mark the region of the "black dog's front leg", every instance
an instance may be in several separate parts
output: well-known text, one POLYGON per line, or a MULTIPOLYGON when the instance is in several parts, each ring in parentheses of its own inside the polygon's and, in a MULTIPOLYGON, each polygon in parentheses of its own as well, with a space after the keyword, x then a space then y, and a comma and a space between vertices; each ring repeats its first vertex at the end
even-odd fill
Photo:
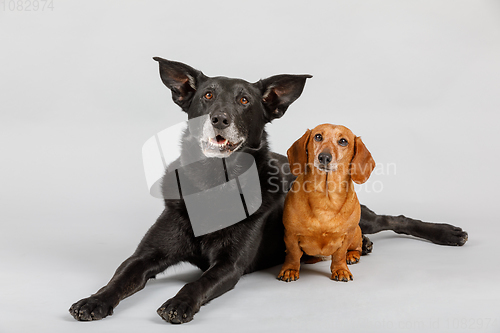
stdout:
POLYGON ((197 281, 187 284, 178 292, 176 296, 164 303, 157 311, 162 318, 168 322, 176 324, 186 323, 192 320, 195 313, 199 311, 200 307, 212 299, 217 297, 230 290, 236 285, 243 273, 243 269, 236 267, 234 262, 225 262, 221 261, 208 269, 197 281))
POLYGON ((455 246, 461 246, 465 244, 468 239, 468 234, 459 227, 447 224, 439 223, 430 223, 406 217, 402 215, 396 216, 382 215, 378 215, 363 205, 361 205, 361 219, 359 224, 363 234, 371 234, 386 230, 391 230, 400 234, 405 234, 425 239, 437 244, 455 246))
POLYGON ((166 209, 142 240, 135 253, 120 265, 107 285, 102 288, 96 293, 73 304, 69 310, 70 314, 79 321, 89 321, 102 319, 112 314, 114 309, 121 300, 144 288, 147 281, 170 266, 186 259, 192 251, 188 229, 190 223, 166 209))
POLYGON ((112 314, 114 309, 121 300, 129 296, 142 289, 145 285, 148 279, 153 277, 166 268, 162 265, 158 265, 158 261, 152 257, 133 255, 121 264, 116 271, 114 275, 107 285, 91 296, 81 300, 72 305, 69 311, 74 318, 80 321, 85 321, 98 320, 112 314))

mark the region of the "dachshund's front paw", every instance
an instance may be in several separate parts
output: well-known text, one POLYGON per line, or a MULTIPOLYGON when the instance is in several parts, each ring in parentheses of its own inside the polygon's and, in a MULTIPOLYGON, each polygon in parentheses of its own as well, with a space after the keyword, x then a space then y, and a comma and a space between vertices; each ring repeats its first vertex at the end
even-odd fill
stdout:
POLYGON ((287 282, 295 281, 299 279, 299 270, 291 269, 285 269, 287 270, 282 270, 279 274, 277 278, 279 280, 287 282))
POLYGON ((338 270, 333 271, 331 278, 333 280, 337 281, 348 282, 350 279, 352 282, 353 278, 353 277, 349 270, 342 269, 338 269, 338 270))
POLYGON ((346 255, 346 263, 349 264, 349 265, 358 263, 360 259, 360 255, 359 251, 353 250, 355 251, 348 251, 346 255))
POLYGON ((188 301, 184 300, 178 299, 174 297, 163 304, 157 311, 158 315, 163 319, 168 322, 174 324, 180 324, 189 322, 193 319, 194 315, 197 311, 188 301))

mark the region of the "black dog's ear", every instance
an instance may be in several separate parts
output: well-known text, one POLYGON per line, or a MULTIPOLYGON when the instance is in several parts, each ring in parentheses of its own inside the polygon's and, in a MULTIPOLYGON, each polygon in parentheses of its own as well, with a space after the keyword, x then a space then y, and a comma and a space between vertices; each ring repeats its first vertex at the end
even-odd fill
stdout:
POLYGON ((262 92, 263 102, 267 112, 269 121, 283 116, 290 104, 294 102, 302 93, 307 78, 312 78, 312 75, 299 75, 281 74, 264 79, 257 82, 262 92))
POLYGON ((160 76, 163 82, 172 92, 172 100, 181 107, 183 111, 187 111, 188 108, 200 82, 207 77, 201 72, 185 64, 179 62, 171 61, 158 57, 153 57, 154 60, 159 62, 160 76))

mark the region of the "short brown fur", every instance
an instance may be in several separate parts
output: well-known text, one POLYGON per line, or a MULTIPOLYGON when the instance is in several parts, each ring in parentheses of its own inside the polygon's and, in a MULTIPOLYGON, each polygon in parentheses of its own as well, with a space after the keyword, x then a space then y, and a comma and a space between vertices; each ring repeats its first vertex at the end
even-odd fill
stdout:
POLYGON ((287 282, 299 279, 300 260, 303 253, 312 256, 331 256, 331 279, 338 281, 352 280, 352 275, 346 264, 358 263, 362 250, 362 234, 358 224, 360 219, 360 206, 354 188, 353 181, 359 184, 364 183, 369 177, 375 165, 373 158, 359 137, 355 136, 348 128, 338 125, 324 124, 308 131, 291 146, 287 152, 292 173, 297 176, 286 198, 283 219, 285 230, 286 256, 285 261, 277 278, 287 282), (321 153, 331 154, 331 162, 325 165, 318 160, 321 153), (343 138, 348 142, 344 148, 338 141, 343 138), (318 134, 322 136, 321 142, 315 139, 318 134))

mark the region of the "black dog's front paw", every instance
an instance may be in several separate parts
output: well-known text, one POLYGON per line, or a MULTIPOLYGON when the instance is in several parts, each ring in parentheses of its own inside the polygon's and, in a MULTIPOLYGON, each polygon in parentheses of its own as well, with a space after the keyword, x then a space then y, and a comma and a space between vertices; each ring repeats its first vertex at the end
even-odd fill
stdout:
POLYGON ((82 321, 87 321, 98 320, 104 318, 109 315, 112 315, 113 311, 112 305, 96 296, 92 296, 81 300, 73 304, 69 310, 70 314, 77 320, 82 321))
POLYGON ((174 297, 163 304, 156 312, 166 321, 173 324, 180 324, 188 322, 192 320, 194 315, 198 311, 188 301, 179 299, 174 297))

